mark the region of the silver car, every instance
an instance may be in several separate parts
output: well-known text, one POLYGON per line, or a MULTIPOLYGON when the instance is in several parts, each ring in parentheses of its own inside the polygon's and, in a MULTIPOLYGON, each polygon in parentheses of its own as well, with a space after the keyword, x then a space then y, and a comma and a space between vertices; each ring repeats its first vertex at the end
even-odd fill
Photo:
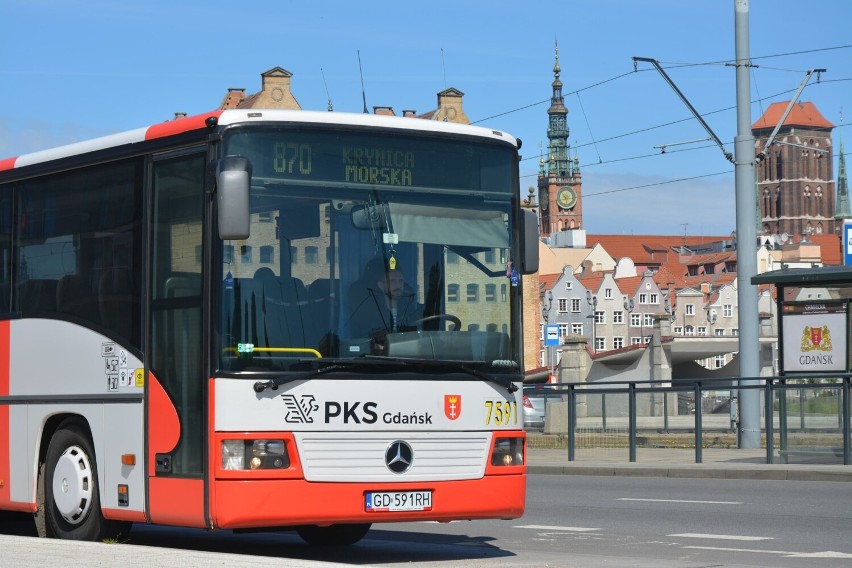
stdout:
POLYGON ((524 425, 525 429, 542 431, 545 425, 546 407, 548 400, 553 401, 559 400, 560 395, 554 392, 550 386, 537 386, 535 387, 528 387, 524 389, 523 401, 524 413, 524 425))

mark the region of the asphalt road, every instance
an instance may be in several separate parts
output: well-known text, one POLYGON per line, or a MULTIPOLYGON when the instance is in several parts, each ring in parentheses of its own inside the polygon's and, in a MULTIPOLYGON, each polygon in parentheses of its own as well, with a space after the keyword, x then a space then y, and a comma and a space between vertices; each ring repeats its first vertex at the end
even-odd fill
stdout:
MULTIPOLYGON (((759 566, 783 568, 852 566, 852 483, 534 475, 529 477, 527 513, 521 520, 461 522, 444 525, 432 523, 377 525, 360 544, 350 548, 318 550, 304 545, 295 534, 232 534, 163 527, 136 526, 126 543, 115 545, 48 541, 30 537, 0 536, 0 566, 43 568, 79 563, 91 567, 121 565, 203 567, 215 566, 308 567, 335 565, 432 568, 467 567, 660 567, 732 567, 759 566)), ((0 525, 3 534, 32 534, 25 523, 0 525)))

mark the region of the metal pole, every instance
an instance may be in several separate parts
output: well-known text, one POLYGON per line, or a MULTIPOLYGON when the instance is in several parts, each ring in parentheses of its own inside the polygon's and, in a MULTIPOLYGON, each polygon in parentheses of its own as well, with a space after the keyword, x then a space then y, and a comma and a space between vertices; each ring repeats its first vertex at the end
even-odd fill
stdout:
POLYGON ((852 464, 852 456, 850 456, 850 376, 843 379, 843 385, 842 394, 844 410, 843 439, 843 445, 844 453, 843 460, 844 465, 848 465, 852 464))
POLYGON ((568 385, 568 394, 567 392, 569 414, 568 419, 568 430, 567 434, 568 442, 568 461, 574 461, 575 457, 575 439, 576 417, 576 400, 573 385, 568 385))
MULTIPOLYGON (((735 14, 737 129, 735 140, 735 172, 738 300, 739 317, 739 348, 740 376, 759 377, 759 341, 758 300, 755 286, 751 284, 751 278, 757 274, 756 217, 756 191, 754 138, 751 130, 749 24, 749 0, 734 0, 735 14)), ((740 403, 740 423, 739 448, 760 448, 760 423, 759 390, 746 389, 742 391, 740 403)), ((740 381, 744 385, 758 385, 755 380, 740 381)))
POLYGON ((702 425, 701 394, 701 382, 696 382, 694 386, 694 394, 696 402, 695 406, 696 410, 695 415, 695 463, 702 463, 702 425))
POLYGON ((629 403, 629 462, 636 462, 636 429, 637 425, 636 404, 636 387, 635 383, 631 382, 628 389, 629 403))
POLYGON ((773 399, 772 378, 766 380, 764 391, 764 414, 766 438, 766 464, 773 464, 774 442, 773 409, 773 399))

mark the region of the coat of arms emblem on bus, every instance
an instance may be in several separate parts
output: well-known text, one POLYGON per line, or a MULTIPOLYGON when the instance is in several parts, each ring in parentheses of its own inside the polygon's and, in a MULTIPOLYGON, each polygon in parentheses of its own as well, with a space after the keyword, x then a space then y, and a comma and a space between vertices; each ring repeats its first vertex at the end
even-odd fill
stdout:
POLYGON ((806 352, 815 350, 826 351, 833 351, 829 327, 826 325, 821 327, 815 327, 805 326, 803 332, 801 343, 801 351, 806 352))
POLYGON ((293 394, 284 394, 282 396, 287 412, 285 416, 285 422, 290 423, 313 423, 312 412, 318 410, 319 406, 316 404, 314 395, 302 395, 299 397, 293 394))
POLYGON ((461 396, 453 394, 454 395, 444 395, 444 411, 447 418, 451 420, 456 420, 460 416, 461 410, 461 396))

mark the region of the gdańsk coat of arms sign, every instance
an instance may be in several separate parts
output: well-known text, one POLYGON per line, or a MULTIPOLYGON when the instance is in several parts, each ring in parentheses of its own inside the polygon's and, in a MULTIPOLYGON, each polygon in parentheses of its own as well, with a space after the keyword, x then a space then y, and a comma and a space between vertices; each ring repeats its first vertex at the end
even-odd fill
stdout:
POLYGON ((827 302, 793 303, 784 305, 782 317, 783 343, 784 351, 783 368, 784 372, 799 371, 809 372, 842 371, 847 370, 846 335, 848 318, 845 302, 827 302), (832 342, 832 337, 842 339, 832 342))

